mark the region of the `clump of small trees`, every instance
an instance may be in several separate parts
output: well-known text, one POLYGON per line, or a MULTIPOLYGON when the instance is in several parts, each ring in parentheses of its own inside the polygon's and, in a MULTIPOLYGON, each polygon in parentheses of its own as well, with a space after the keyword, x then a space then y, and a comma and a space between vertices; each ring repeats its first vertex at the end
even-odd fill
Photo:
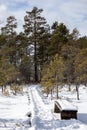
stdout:
POLYGON ((60 57, 59 56, 57 53, 52 60, 50 62, 49 66, 45 66, 45 67, 42 72, 42 76, 41 83, 44 87, 45 85, 45 91, 46 89, 48 93, 50 90, 52 95, 52 92, 53 88, 56 88, 56 92, 57 96, 56 96, 58 100, 58 98, 59 86, 63 86, 62 85, 64 79, 64 75, 62 74, 64 74, 65 66, 63 62, 63 59, 60 57))

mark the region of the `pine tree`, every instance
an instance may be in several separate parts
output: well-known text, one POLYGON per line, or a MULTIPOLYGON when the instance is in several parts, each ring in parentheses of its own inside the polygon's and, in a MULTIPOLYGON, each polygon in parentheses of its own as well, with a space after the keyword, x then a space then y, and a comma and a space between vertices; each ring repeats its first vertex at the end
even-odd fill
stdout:
POLYGON ((19 72, 16 67, 16 34, 15 30, 17 26, 16 20, 14 16, 10 16, 7 18, 7 22, 4 28, 3 26, 1 29, 0 44, 0 63, 1 61, 0 70, 1 75, 0 73, 0 75, 2 80, 1 81, 2 86, 4 86, 4 87, 9 83, 16 82, 17 78, 19 72))
POLYGON ((10 64, 9 59, 8 50, 7 46, 3 46, 0 50, 0 84, 2 87, 2 92, 4 92, 6 88, 7 83, 8 84, 12 84, 11 83, 16 81, 18 75, 18 71, 14 66, 13 64, 10 64))
POLYGON ((27 46, 27 40, 28 40, 24 33, 21 32, 18 36, 17 34, 17 51, 16 49, 17 55, 17 65, 21 74, 20 78, 22 82, 23 79, 25 82, 29 82, 30 80, 29 81, 31 74, 30 75, 31 69, 31 63, 30 56, 31 50, 29 50, 29 48, 27 46))
POLYGON ((62 55, 64 62, 65 60, 66 70, 64 76, 65 74, 65 83, 69 85, 69 92, 71 89, 71 84, 73 84, 75 79, 75 74, 74 76, 75 72, 74 74, 75 70, 75 68, 74 64, 76 59, 75 58, 77 54, 78 54, 80 49, 79 46, 78 41, 78 37, 79 33, 77 29, 73 29, 73 31, 69 34, 68 39, 68 40, 67 44, 63 45, 61 51, 61 57, 62 55))
POLYGON ((58 92, 59 85, 62 85, 63 83, 64 78, 63 80, 64 76, 65 66, 63 62, 63 59, 61 57, 60 58, 58 54, 56 54, 52 61, 50 63, 45 74, 43 72, 42 80, 41 81, 42 85, 47 86, 47 88, 51 89, 55 87, 57 91, 56 90, 57 94, 57 100, 58 98, 58 94, 59 90, 58 92))
POLYGON ((7 22, 5 26, 6 27, 2 27, 1 30, 3 36, 5 36, 7 47, 8 45, 9 51, 9 55, 10 63, 14 64, 16 67, 16 33, 15 29, 17 28, 17 24, 16 20, 14 16, 10 16, 8 17, 6 22, 7 22))
POLYGON ((43 10, 41 9, 37 9, 39 8, 35 7, 31 10, 33 11, 28 11, 26 12, 27 14, 24 18, 25 23, 24 28, 25 34, 27 35, 28 39, 28 44, 29 42, 28 46, 32 47, 33 45, 34 55, 34 70, 35 74, 34 72, 35 79, 34 77, 36 83, 38 80, 38 65, 37 52, 38 44, 41 37, 42 33, 44 33, 44 28, 46 24, 46 19, 45 21, 44 17, 41 17, 41 14, 43 10))
POLYGON ((75 62, 75 71, 76 81, 75 79, 76 83, 81 84, 82 83, 83 84, 87 84, 87 68, 86 70, 87 66, 87 48, 85 49, 79 50, 81 51, 77 54, 75 62))
MULTIPOLYGON (((51 42, 49 50, 50 55, 61 54, 61 50, 62 46, 66 44, 68 41, 69 31, 66 26, 62 23, 61 22, 58 26, 56 22, 56 25, 55 25, 51 39, 51 42)), ((54 24, 53 25, 54 27, 54 24)), ((53 28, 53 27, 52 26, 52 28, 53 28)))

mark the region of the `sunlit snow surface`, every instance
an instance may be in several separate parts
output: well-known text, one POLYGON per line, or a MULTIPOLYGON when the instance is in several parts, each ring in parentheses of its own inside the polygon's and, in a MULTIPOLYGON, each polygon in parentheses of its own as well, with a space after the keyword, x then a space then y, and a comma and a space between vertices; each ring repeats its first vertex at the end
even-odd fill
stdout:
POLYGON ((59 115, 55 115, 53 112, 54 103, 53 99, 51 102, 50 98, 47 98, 42 95, 38 86, 39 85, 32 85, 28 87, 27 86, 26 91, 29 93, 24 93, 24 95, 19 95, 6 97, 1 94, 0 95, 0 130, 87 130, 87 90, 82 88, 81 86, 80 99, 78 102, 76 99, 76 93, 65 92, 65 91, 60 92, 61 97, 63 94, 63 99, 69 101, 78 108, 78 120, 73 119, 69 120, 61 120, 59 119, 59 115), (29 117, 27 116, 30 111, 32 114, 31 121, 32 123, 30 127, 29 123, 29 117), (28 98, 29 96, 29 100, 28 98))

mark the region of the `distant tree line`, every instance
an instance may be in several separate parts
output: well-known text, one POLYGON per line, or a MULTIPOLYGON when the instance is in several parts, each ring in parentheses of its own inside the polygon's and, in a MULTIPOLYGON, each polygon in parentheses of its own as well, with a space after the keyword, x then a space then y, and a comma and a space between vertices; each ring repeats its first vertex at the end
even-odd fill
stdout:
POLYGON ((79 31, 75 28, 70 33, 70 31, 64 23, 59 23, 56 21, 51 25, 52 26, 48 25, 46 20, 41 14, 43 10, 44 9, 39 9, 35 6, 31 11, 27 11, 25 16, 24 19, 23 31, 18 34, 16 30, 17 28, 17 21, 15 17, 16 16, 9 16, 7 19, 5 27, 1 27, 0 40, 0 86, 2 86, 3 91, 7 84, 16 83, 27 83, 34 82, 38 83, 39 82, 44 86, 45 86, 46 91, 50 91, 55 87, 56 87, 58 92, 58 86, 60 85, 67 84, 71 87, 71 84, 75 84, 77 86, 80 84, 87 84, 87 38, 86 36, 80 37, 79 31))

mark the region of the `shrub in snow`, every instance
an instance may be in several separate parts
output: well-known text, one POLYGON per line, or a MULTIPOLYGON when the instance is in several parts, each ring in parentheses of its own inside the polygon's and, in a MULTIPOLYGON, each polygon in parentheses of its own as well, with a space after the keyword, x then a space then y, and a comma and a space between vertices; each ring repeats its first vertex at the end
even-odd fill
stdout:
POLYGON ((3 95, 8 96, 9 96, 9 91, 7 90, 3 92, 3 95))
POLYGON ((14 84, 11 85, 10 88, 12 92, 12 93, 16 95, 17 93, 21 93, 22 95, 23 91, 23 86, 20 86, 14 83, 14 84))

